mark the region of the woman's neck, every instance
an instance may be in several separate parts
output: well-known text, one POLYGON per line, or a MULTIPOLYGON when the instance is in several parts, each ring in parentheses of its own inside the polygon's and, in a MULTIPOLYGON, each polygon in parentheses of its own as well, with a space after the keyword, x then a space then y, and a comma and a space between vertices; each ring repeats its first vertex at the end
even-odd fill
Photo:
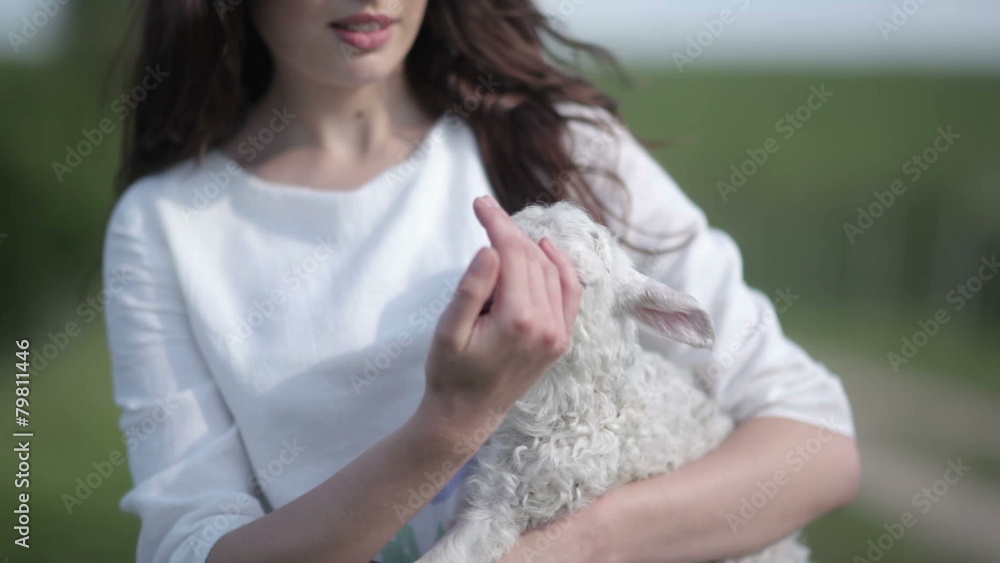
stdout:
POLYGON ((434 118, 421 107, 400 69, 383 80, 350 88, 317 82, 285 68, 278 68, 268 92, 251 110, 240 131, 222 149, 253 172, 271 180, 330 189, 352 189, 395 163, 405 159, 432 126, 434 118), (254 162, 245 162, 239 149, 249 141, 254 144, 254 162))
POLYGON ((349 87, 321 83, 295 74, 290 70, 278 68, 271 88, 255 109, 260 118, 269 119, 274 109, 286 107, 297 116, 284 133, 282 143, 291 146, 311 146, 337 153, 350 151, 362 156, 385 144, 389 138, 401 131, 424 128, 432 121, 419 105, 400 68, 382 81, 349 87))

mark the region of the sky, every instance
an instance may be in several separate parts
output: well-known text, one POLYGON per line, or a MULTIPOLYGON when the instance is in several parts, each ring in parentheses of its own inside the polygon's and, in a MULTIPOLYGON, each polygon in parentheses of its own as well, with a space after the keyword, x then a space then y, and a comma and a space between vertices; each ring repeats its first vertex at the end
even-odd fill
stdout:
POLYGON ((699 66, 787 66, 807 68, 826 65, 866 68, 909 67, 946 70, 1000 73, 1000 0, 539 0, 538 4, 576 36, 608 46, 623 58, 685 70, 699 66))
MULTIPOLYGON (((945 72, 1000 74, 1000 0, 536 0, 541 9, 555 17, 560 27, 575 36, 607 46, 626 61, 681 70, 719 67, 752 69, 763 67, 810 68, 834 66, 862 69, 911 68, 945 72)), ((3 0, 0 5, 0 57, 28 62, 41 61, 59 48, 59 37, 71 21, 73 3, 85 0, 3 0), (10 33, 21 34, 27 17, 46 22, 28 42, 12 45, 10 33), (39 14, 41 3, 61 6, 52 18, 39 14)))

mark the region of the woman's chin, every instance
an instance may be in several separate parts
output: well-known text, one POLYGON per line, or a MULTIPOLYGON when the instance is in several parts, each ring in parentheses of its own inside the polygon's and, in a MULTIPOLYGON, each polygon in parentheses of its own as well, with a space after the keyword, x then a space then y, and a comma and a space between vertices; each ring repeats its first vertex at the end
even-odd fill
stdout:
POLYGON ((390 78, 398 67, 400 63, 392 64, 376 61, 370 64, 362 63, 354 63, 336 73, 338 81, 349 85, 360 86, 376 83, 383 82, 390 78))
POLYGON ((307 83, 340 89, 349 89, 358 88, 387 81, 393 75, 399 64, 394 66, 385 62, 371 61, 362 62, 356 61, 350 64, 318 65, 307 67, 300 66, 292 71, 307 83))
POLYGON ((385 53, 373 52, 354 55, 346 59, 342 59, 334 62, 321 71, 322 81, 344 87, 357 87, 385 81, 391 77, 402 66, 402 57, 392 57, 385 53))

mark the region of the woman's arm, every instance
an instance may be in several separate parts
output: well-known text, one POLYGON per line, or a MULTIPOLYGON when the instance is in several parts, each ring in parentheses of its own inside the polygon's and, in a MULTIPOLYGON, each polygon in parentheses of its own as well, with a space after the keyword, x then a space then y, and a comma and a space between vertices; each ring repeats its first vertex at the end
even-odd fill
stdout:
POLYGON ((240 433, 192 332, 173 261, 157 212, 164 203, 152 181, 142 181, 122 195, 109 222, 104 254, 105 286, 111 294, 106 310, 114 376, 115 399, 122 412, 120 425, 129 439, 129 461, 135 484, 122 501, 123 508, 142 517, 136 560, 142 563, 337 561, 367 563, 421 507, 435 495, 476 450, 487 432, 473 433, 491 421, 472 411, 458 421, 444 419, 432 392, 410 421, 329 479, 291 503, 267 514, 255 488, 250 464, 240 433), (468 438, 458 435, 456 421, 467 426, 468 438), (422 491, 414 500, 411 491, 422 491))
POLYGON ((669 563, 713 560, 753 553, 793 533, 820 516, 848 504, 855 495, 860 477, 858 454, 852 438, 821 427, 781 418, 756 418, 741 424, 717 450, 671 473, 621 487, 603 496, 578 514, 526 534, 503 563, 557 563, 582 562, 621 563, 669 563))
POLYGON ((216 543, 208 562, 309 561, 365 561, 387 543, 416 510, 440 491, 494 430, 512 404, 566 351, 582 291, 571 263, 547 240, 536 246, 490 197, 477 199, 475 210, 494 246, 480 250, 458 286, 455 298, 441 316, 427 362, 428 384, 422 404, 409 422, 313 490, 264 517, 232 531, 216 543), (488 313, 481 313, 491 294, 495 297, 488 313))
POLYGON ((427 363, 427 391, 412 419, 331 477, 299 498, 267 514, 254 486, 250 463, 237 426, 192 331, 160 214, 173 203, 159 191, 155 180, 145 180, 129 188, 116 205, 108 226, 104 252, 104 283, 111 296, 105 309, 113 366, 115 399, 122 412, 119 424, 129 439, 129 462, 135 484, 122 500, 122 508, 143 518, 136 560, 143 562, 368 562, 424 504, 434 497, 483 443, 514 401, 541 376, 567 347, 580 296, 579 283, 568 260, 551 244, 534 245, 498 206, 479 200, 475 209, 494 247, 482 249, 458 284, 455 297, 439 319, 427 363), (487 314, 482 309, 493 293, 495 298, 487 314))
MULTIPOLYGON (((696 372, 705 390, 736 420, 738 428, 717 450, 671 473, 610 492, 577 517, 564 523, 566 534, 590 548, 579 556, 584 562, 592 551, 610 561, 680 561, 709 559, 756 551, 853 499, 860 473, 850 406, 839 379, 784 335, 777 316, 797 299, 792 290, 778 306, 762 293, 748 286, 743 278, 742 258, 736 244, 725 233, 709 227, 706 217, 627 130, 613 122, 605 131, 574 124, 572 138, 583 166, 612 167, 627 188, 617 192, 600 175, 591 179, 597 193, 619 216, 628 216, 632 231, 613 218, 610 226, 626 239, 643 247, 666 248, 687 240, 678 249, 653 257, 633 255, 639 268, 652 278, 695 297, 710 314, 717 330, 714 350, 706 351, 683 346, 640 328, 640 344, 696 372), (684 232, 684 236, 665 241, 662 234, 684 232)), ((519 550, 543 537, 531 532, 519 543, 519 550)), ((572 552, 575 548, 563 539, 559 546, 572 552)), ((554 558, 559 547, 547 551, 554 558)))
POLYGON ((121 412, 119 419, 134 485, 120 501, 121 509, 142 518, 135 558, 138 563, 203 562, 214 540, 227 532, 264 515, 265 509, 255 490, 250 463, 238 429, 194 337, 160 218, 159 182, 143 180, 130 187, 117 202, 108 223, 103 254, 103 281, 108 297, 105 310, 114 384, 114 399, 121 412))
POLYGON ((495 422, 484 416, 471 416, 463 421, 468 430, 458 434, 453 429, 456 421, 443 419, 436 408, 425 401, 415 415, 402 427, 369 449, 336 474, 302 496, 260 518, 231 531, 216 542, 206 562, 325 562, 333 560, 348 562, 367 562, 397 533, 412 515, 443 488, 481 445, 476 438, 490 433, 495 422))

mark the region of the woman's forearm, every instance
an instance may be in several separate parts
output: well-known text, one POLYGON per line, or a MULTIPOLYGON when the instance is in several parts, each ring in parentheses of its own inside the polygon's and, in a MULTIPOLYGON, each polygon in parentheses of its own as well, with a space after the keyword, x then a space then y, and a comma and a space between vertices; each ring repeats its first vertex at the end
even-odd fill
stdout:
POLYGON ((226 534, 216 542, 207 559, 208 563, 239 562, 321 562, 367 563, 402 527, 410 517, 443 488, 471 457, 500 420, 496 415, 468 419, 461 434, 454 434, 455 421, 443 421, 429 409, 421 409, 408 423, 372 447, 340 471, 302 496, 264 516, 226 534))
POLYGON ((756 418, 741 424, 717 450, 671 473, 627 485, 608 493, 576 515, 525 535, 504 563, 590 561, 622 563, 666 563, 714 560, 752 553, 779 541, 822 515, 850 503, 856 493, 861 468, 853 439, 822 428, 783 418, 756 418))
POLYGON ((606 504, 597 511, 605 525, 611 561, 660 563, 712 560, 752 553, 780 540, 824 514, 849 504, 855 495, 859 483, 860 465, 853 439, 822 428, 782 418, 756 418, 744 423, 714 452, 669 474, 622 487, 598 501, 606 504))

